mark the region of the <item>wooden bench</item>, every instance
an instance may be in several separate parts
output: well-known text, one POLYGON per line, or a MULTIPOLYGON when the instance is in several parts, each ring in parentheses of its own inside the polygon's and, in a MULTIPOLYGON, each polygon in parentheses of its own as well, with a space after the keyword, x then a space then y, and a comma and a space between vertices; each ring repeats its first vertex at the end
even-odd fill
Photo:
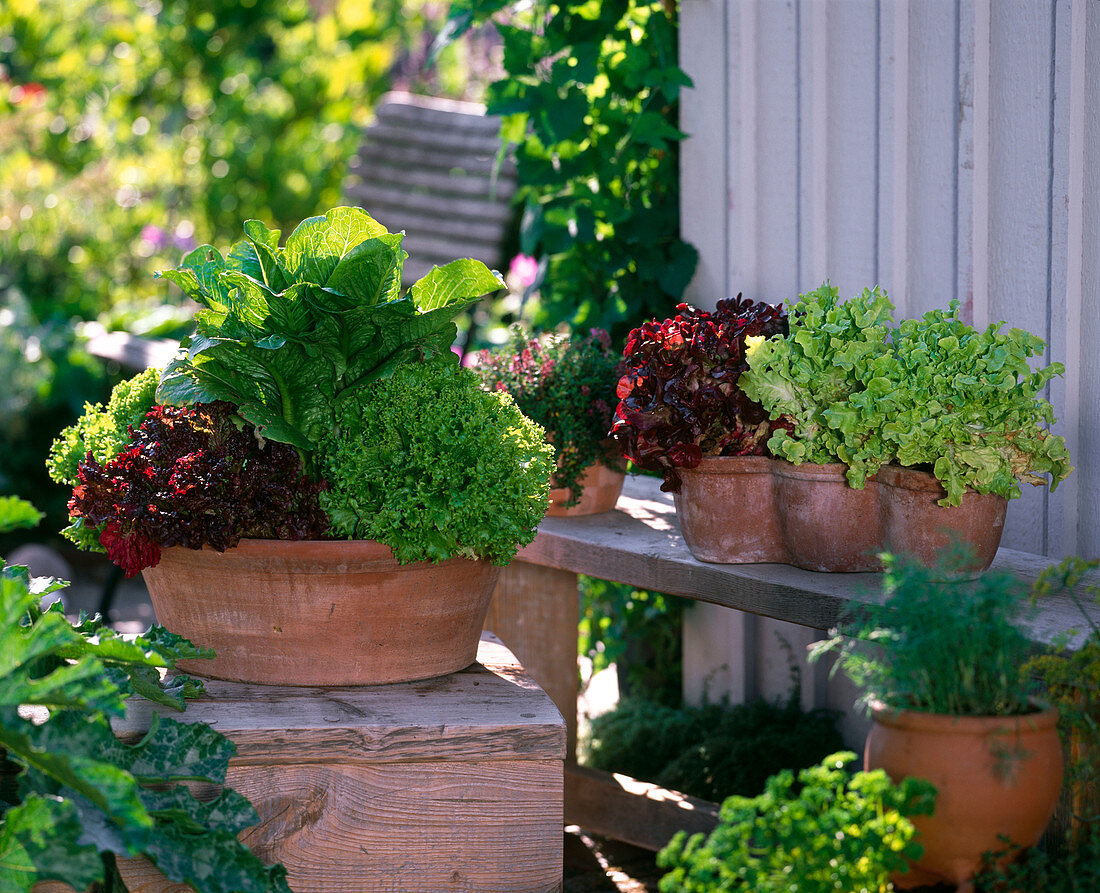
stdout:
MULTIPOLYGON (((630 475, 614 512, 577 518, 544 518, 537 537, 503 573, 486 624, 510 646, 530 673, 550 695, 568 720, 576 717, 578 599, 576 574, 583 574, 794 623, 817 630, 832 628, 846 604, 873 600, 881 590, 879 574, 823 574, 775 564, 729 565, 703 563, 693 558, 681 536, 671 494, 660 492, 658 479, 630 475)), ((675 830, 706 830, 716 822, 717 805, 615 775, 588 770, 566 761, 565 820, 604 835, 656 850, 664 845, 675 830)), ((1039 643, 1050 643, 1059 635, 1083 626, 1080 612, 1067 595, 1045 598, 1040 613, 1029 623, 1030 638, 1039 643)), ((1041 556, 1001 548, 993 566, 1008 569, 1030 582, 1052 562, 1041 556)), ((1100 607, 1089 605, 1092 620, 1100 622, 1100 607)))
POLYGON ((495 269, 504 269, 506 245, 516 222, 511 200, 516 188, 515 164, 506 159, 498 163, 500 118, 487 115, 480 104, 389 92, 375 106, 376 121, 365 130, 358 154, 351 162, 344 192, 349 202, 362 207, 390 230, 406 232, 403 246, 409 254, 402 276, 406 285, 418 280, 434 265, 442 265, 457 258, 472 257, 495 269))

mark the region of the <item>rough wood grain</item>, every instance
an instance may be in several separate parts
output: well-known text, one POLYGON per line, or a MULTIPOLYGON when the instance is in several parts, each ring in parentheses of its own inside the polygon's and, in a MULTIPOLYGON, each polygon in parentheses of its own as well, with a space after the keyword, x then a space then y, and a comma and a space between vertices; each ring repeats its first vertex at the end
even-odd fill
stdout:
POLYGON ((559 711, 501 643, 483 637, 476 664, 458 673, 422 681, 394 685, 320 688, 268 686, 206 680, 206 695, 189 703, 186 713, 178 715, 143 700, 131 699, 125 719, 115 722, 115 731, 124 741, 141 737, 147 728, 152 710, 188 722, 206 722, 237 744, 236 765, 296 765, 304 762, 344 764, 454 760, 520 759, 532 755, 561 759, 565 754, 565 731, 559 711))
POLYGON ((570 571, 542 568, 520 562, 505 568, 495 589, 485 627, 498 635, 517 657, 530 677, 548 694, 566 719, 567 731, 566 753, 570 760, 575 752, 576 738, 578 677, 577 664, 577 630, 579 619, 579 602, 576 573, 570 571))
POLYGON ((679 831, 708 833, 717 825, 719 808, 717 804, 636 780, 624 775, 607 773, 571 764, 565 764, 565 822, 650 850, 660 850, 679 831))
MULTIPOLYGON (((818 629, 827 629, 836 623, 840 610, 850 602, 876 599, 881 582, 879 574, 821 574, 777 564, 731 565, 709 564, 693 559, 683 542, 670 495, 660 491, 658 479, 629 475, 616 510, 599 516, 568 519, 545 518, 540 525, 538 538, 518 556, 524 562, 574 571, 725 606, 818 629)), ((1032 638, 1042 643, 1083 625, 1080 614, 1068 598, 1053 597, 1044 601, 1039 615, 1027 624, 1032 638)), ((1045 557, 1001 548, 992 566, 1009 569, 1031 582, 1051 562, 1045 557)), ((1092 607, 1089 615, 1100 622, 1100 608, 1092 607)))
MULTIPOLYGON (((240 836, 264 862, 283 862, 295 893, 542 893, 561 889, 562 861, 564 724, 558 711, 499 640, 486 633, 478 656, 483 666, 442 678, 434 683, 330 689, 283 688, 210 681, 207 697, 192 702, 182 720, 210 722, 238 745, 238 756, 231 761, 225 782, 254 803, 261 821, 240 836)), ((131 893, 183 893, 187 888, 168 882, 150 862, 129 859, 121 869, 131 893)), ((139 736, 148 728, 149 709, 131 709, 117 730, 124 739, 139 736)), ((65 885, 41 885, 35 893, 63 893, 65 885)))

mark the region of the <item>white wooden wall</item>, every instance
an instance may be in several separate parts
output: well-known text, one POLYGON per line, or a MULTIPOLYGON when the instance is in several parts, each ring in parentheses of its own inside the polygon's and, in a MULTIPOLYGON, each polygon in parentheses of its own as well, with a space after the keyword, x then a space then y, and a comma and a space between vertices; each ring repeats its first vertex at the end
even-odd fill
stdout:
POLYGON ((680 0, 681 62, 696 84, 682 96, 682 127, 690 136, 682 151, 683 236, 699 248, 702 262, 688 297, 704 307, 731 293, 785 302, 830 278, 845 297, 877 282, 887 289, 903 318, 961 299, 966 317, 979 326, 1002 320, 1042 336, 1049 343, 1046 359, 1065 363, 1066 375, 1049 394, 1078 470, 1054 493, 1030 486, 1010 507, 1003 545, 1042 554, 1100 556, 1100 16, 1096 0, 680 0))
MULTIPOLYGON (((902 319, 960 299, 967 319, 980 326, 1000 320, 1043 336, 1049 346, 1044 361, 1064 362, 1067 371, 1047 395, 1057 410, 1056 431, 1066 437, 1077 470, 1055 492, 1030 487, 1011 504, 1002 545, 1054 557, 1071 554, 1100 558, 1100 0, 680 0, 680 58, 695 85, 683 94, 682 223, 684 237, 698 247, 702 259, 687 298, 701 307, 732 294, 785 303, 829 278, 847 297, 874 283, 886 287, 902 319)), ((709 606, 697 606, 688 617, 684 692, 694 700, 703 692, 774 696, 785 690, 785 672, 772 643, 778 631, 799 651, 813 638, 811 632, 709 606)), ((804 703, 846 708, 851 692, 825 685, 820 667, 804 674, 804 703)), ((847 734, 853 746, 860 738, 861 723, 849 716, 847 734)))

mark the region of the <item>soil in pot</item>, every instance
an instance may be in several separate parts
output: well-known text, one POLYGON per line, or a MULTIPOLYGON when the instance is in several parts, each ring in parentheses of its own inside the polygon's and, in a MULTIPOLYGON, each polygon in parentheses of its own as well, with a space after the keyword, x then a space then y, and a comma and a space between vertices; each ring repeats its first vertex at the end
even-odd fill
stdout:
POLYGON ((458 558, 439 563, 398 564, 387 545, 370 541, 288 541, 247 539, 225 552, 176 548, 164 550, 159 565, 143 571, 158 623, 198 644, 216 650, 214 660, 181 661, 179 666, 188 672, 232 681, 287 685, 366 685, 410 681, 453 673, 472 663, 500 568, 485 562, 458 558))
POLYGON ((983 853, 1006 850, 1004 837, 1023 848, 1037 844, 1055 809, 1062 781, 1062 751, 1057 730, 1057 709, 1050 708, 1020 717, 960 717, 878 708, 873 713, 873 724, 865 747, 865 767, 883 769, 897 782, 906 776, 926 779, 938 789, 934 815, 913 817, 925 853, 909 872, 893 879, 896 887, 903 889, 944 882, 966 885, 981 866, 983 853))

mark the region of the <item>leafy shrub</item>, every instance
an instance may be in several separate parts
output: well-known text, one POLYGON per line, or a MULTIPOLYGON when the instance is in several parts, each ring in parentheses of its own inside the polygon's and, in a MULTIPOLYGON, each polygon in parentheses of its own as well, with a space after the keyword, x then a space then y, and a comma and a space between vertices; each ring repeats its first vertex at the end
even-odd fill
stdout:
POLYGON ((850 773, 855 754, 842 752, 827 756, 819 765, 799 772, 783 771, 768 779, 764 793, 755 798, 731 797, 722 804, 719 825, 708 837, 698 833, 689 838, 681 831, 659 855, 658 864, 669 870, 660 883, 661 893, 720 893, 749 890, 759 893, 835 893, 879 893, 893 889, 889 876, 907 869, 906 858, 916 857, 920 850, 910 816, 932 813, 934 791, 928 783, 907 778, 895 787, 883 770, 850 773))
POLYGON ((544 259, 538 327, 551 328, 563 321, 580 331, 597 325, 620 339, 631 320, 662 314, 681 297, 696 267, 697 251, 679 238, 678 144, 685 136, 677 127, 679 90, 691 82, 677 64, 674 4, 645 0, 622 0, 515 3, 504 0, 452 0, 450 36, 460 35, 473 22, 494 18, 503 41, 505 77, 489 86, 486 97, 489 113, 505 115, 501 140, 515 146, 519 187, 516 199, 524 202, 521 251, 544 259))
MULTIPOLYGON (((0 814, 0 886, 4 891, 30 891, 38 880, 60 880, 79 890, 104 881, 109 889, 124 889, 115 858, 145 854, 173 881, 190 884, 201 893, 289 893, 282 866, 266 867, 236 837, 259 819, 245 797, 226 787, 211 802, 199 802, 181 782, 194 780, 222 786, 235 745, 203 723, 184 723, 153 714, 149 733, 136 743, 122 743, 115 737, 109 720, 123 715, 126 699, 134 693, 181 712, 186 699, 202 692, 202 682, 181 674, 162 677, 160 668, 172 668, 177 660, 212 656, 157 626, 141 636, 124 639, 96 620, 67 621, 59 601, 42 611, 41 597, 66 585, 43 577, 32 582, 25 568, 4 566, 0 572, 0 650, 7 656, 0 673, 0 745, 4 750, 4 783, 0 814)), ((31 523, 25 503, 0 500, 0 527, 31 523)))
POLYGON ((941 505, 958 505, 967 488, 1012 498, 1020 495, 1019 481, 1042 485, 1048 473, 1052 489, 1072 471, 1064 439, 1049 432, 1054 410, 1040 393, 1065 368, 1057 363, 1033 372, 1027 361, 1044 353, 1043 340, 1016 328, 1004 333, 999 323, 979 332, 960 320, 957 300, 948 311, 932 310, 921 318, 892 326, 893 304, 877 288, 847 302, 839 302, 837 290, 826 284, 803 297, 791 311, 789 335, 770 338, 753 351, 739 385, 749 397, 762 403, 772 418, 788 421, 767 443, 772 454, 797 462, 846 462, 850 485, 861 488, 882 464, 926 467, 939 479, 946 492, 941 505))
POLYGON ((622 463, 612 446, 608 433, 616 383, 619 357, 610 347, 610 337, 602 330, 593 330, 586 336, 548 335, 533 339, 517 327, 511 330, 509 341, 499 349, 481 351, 474 369, 488 388, 510 394, 521 411, 545 430, 547 438, 555 448, 556 464, 553 486, 570 489, 570 497, 565 506, 575 505, 581 498, 580 477, 589 466, 600 462, 618 470, 622 463))
POLYGON ((837 665, 864 691, 866 702, 878 701, 890 708, 956 715, 1017 715, 1029 712, 1033 683, 1020 673, 1031 652, 1031 642, 1020 626, 1025 612, 1020 608, 1027 587, 1009 571, 993 570, 974 576, 965 576, 957 569, 967 567, 968 555, 958 551, 934 567, 884 554, 883 602, 848 606, 836 633, 810 651, 813 660, 830 651, 838 651, 837 665))
POLYGON ((712 314, 681 303, 676 316, 659 323, 654 319, 633 330, 627 339, 623 360, 624 372, 617 389, 619 400, 611 433, 624 455, 641 468, 661 472, 664 478, 661 490, 678 492, 681 486, 677 467, 696 468, 703 456, 760 455, 771 429, 762 406, 749 399, 737 384, 747 367, 747 339, 786 333, 786 321, 782 308, 738 297, 720 301, 712 314))
POLYGON ((734 794, 750 796, 760 793, 768 776, 783 769, 808 767, 841 746, 841 739, 835 727, 836 715, 828 710, 802 711, 796 694, 783 704, 760 700, 734 706, 724 703, 673 707, 642 698, 623 699, 613 710, 593 718, 585 762, 597 769, 620 772, 701 798, 718 801, 734 794))
POLYGON ((532 542, 546 506, 553 451, 542 439, 542 430, 523 416, 508 395, 483 390, 476 375, 458 366, 421 363, 401 366, 391 376, 370 384, 338 407, 335 430, 319 447, 329 488, 320 499, 332 518, 333 532, 340 537, 377 539, 390 545, 398 561, 443 560, 458 555, 506 564, 514 555, 518 545, 532 542))

